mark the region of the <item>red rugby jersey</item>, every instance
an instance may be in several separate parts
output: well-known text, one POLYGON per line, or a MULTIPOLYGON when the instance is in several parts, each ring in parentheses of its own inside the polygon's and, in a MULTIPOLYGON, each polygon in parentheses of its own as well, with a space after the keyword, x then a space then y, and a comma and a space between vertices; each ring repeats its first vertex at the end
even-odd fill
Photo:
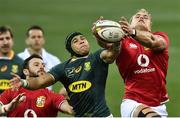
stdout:
POLYGON ((163 102, 167 101, 168 97, 166 89, 166 78, 168 66, 168 60, 169 56, 168 55, 168 51, 169 43, 168 36, 162 32, 155 32, 154 35, 158 35, 162 37, 163 37, 166 42, 167 46, 165 50, 162 52, 155 52, 152 50, 143 46, 131 37, 128 37, 122 41, 122 44, 121 51, 117 59, 116 58, 116 63, 118 67, 120 73, 124 81, 125 85, 125 94, 124 98, 131 99, 141 103, 143 103, 150 106, 155 106, 159 105, 163 102))
POLYGON ((16 108, 9 112, 8 112, 7 116, 10 117, 31 117, 35 116, 40 117, 56 117, 58 112, 59 107, 64 99, 63 95, 57 94, 47 89, 43 89, 35 90, 33 91, 22 88, 21 88, 17 91, 12 91, 12 89, 5 90, 0 96, 0 100, 3 104, 7 104, 8 103, 19 94, 21 93, 25 93, 26 99, 21 103, 16 108))

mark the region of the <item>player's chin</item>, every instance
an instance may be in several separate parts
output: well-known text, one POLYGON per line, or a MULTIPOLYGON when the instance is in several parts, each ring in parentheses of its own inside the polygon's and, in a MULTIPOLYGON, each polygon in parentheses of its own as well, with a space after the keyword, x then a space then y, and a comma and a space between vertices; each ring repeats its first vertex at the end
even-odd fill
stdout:
POLYGON ((38 76, 41 76, 45 74, 45 71, 39 71, 38 74, 38 76))
POLYGON ((82 50, 80 54, 81 55, 88 55, 89 54, 89 50, 82 50))
POLYGON ((87 46, 83 46, 80 48, 80 52, 83 53, 89 52, 89 47, 87 46))
POLYGON ((148 26, 147 28, 146 24, 141 23, 143 24, 139 24, 134 28, 141 30, 148 31, 148 26))
POLYGON ((9 48, 2 48, 1 51, 3 54, 8 54, 9 53, 11 49, 9 48))

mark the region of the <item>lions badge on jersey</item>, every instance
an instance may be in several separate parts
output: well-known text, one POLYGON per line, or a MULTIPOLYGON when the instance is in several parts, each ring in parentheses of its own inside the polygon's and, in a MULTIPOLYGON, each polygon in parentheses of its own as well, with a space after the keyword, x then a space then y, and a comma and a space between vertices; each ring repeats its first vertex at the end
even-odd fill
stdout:
POLYGON ((13 73, 17 73, 18 71, 18 65, 12 65, 12 71, 13 73))
POLYGON ((90 62, 86 62, 84 65, 84 70, 89 71, 91 68, 91 63, 90 62))
POLYGON ((36 101, 36 106, 39 107, 44 107, 46 98, 45 96, 39 96, 36 101))

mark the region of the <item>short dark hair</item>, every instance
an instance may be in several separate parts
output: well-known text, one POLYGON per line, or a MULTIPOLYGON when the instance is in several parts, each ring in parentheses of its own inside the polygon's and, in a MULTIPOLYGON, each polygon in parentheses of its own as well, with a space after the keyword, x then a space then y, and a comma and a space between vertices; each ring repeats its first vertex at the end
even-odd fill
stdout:
POLYGON ((82 35, 84 35, 82 33, 78 32, 70 32, 72 33, 68 34, 65 40, 65 42, 66 50, 72 55, 70 56, 74 56, 81 57, 83 55, 80 55, 73 51, 71 44, 72 40, 75 36, 82 35))
POLYGON ((10 26, 0 26, 0 35, 4 33, 9 31, 12 38, 13 38, 13 35, 12 30, 10 26))
POLYGON ((28 69, 29 65, 28 65, 30 60, 34 58, 38 58, 42 60, 43 60, 41 56, 36 54, 32 54, 31 56, 24 60, 23 69, 28 69))
POLYGON ((29 31, 32 30, 41 30, 44 35, 44 31, 40 26, 36 25, 34 25, 30 26, 27 30, 26 34, 27 38, 29 35, 29 31))
MULTIPOLYGON (((32 54, 31 56, 24 60, 23 67, 23 69, 28 69, 29 67, 29 61, 34 58, 38 58, 42 60, 43 60, 42 57, 36 54, 32 54)), ((26 77, 26 76, 23 71, 21 78, 25 79, 26 77)))

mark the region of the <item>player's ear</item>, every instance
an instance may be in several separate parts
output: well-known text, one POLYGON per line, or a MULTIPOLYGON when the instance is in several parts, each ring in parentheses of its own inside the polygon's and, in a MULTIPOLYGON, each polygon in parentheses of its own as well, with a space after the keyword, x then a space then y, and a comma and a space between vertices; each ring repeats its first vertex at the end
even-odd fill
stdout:
POLYGON ((30 45, 29 38, 26 38, 25 42, 27 46, 28 45, 29 46, 30 45))
POLYGON ((43 37, 42 43, 44 46, 45 42, 45 38, 43 37))
POLYGON ((29 70, 27 69, 23 69, 23 72, 25 76, 29 76, 29 70))

